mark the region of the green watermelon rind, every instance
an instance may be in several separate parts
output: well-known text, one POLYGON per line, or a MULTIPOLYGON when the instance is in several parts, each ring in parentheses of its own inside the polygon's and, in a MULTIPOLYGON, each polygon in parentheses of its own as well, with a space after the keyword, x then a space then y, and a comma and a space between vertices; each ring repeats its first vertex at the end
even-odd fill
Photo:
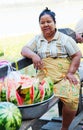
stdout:
POLYGON ((20 112, 20 111, 17 106, 12 103, 8 102, 1 102, 0 105, 0 130, 18 130, 20 128, 22 121, 22 116, 20 112))

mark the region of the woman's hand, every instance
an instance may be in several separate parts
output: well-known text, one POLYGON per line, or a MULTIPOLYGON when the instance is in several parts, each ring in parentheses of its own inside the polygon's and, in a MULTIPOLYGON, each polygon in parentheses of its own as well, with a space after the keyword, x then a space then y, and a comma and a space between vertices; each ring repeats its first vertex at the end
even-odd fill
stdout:
POLYGON ((39 69, 41 69, 43 66, 43 62, 41 58, 29 48, 26 46, 24 46, 22 50, 21 54, 26 57, 32 59, 33 65, 34 63, 34 68, 39 69))
POLYGON ((43 67, 43 62, 41 58, 36 54, 35 53, 32 57, 33 65, 34 63, 34 68, 38 69, 42 69, 43 67))
POLYGON ((69 82, 74 84, 74 85, 78 84, 78 82, 74 74, 75 74, 78 69, 79 65, 80 65, 80 61, 82 54, 79 50, 77 53, 71 56, 72 60, 68 71, 66 77, 69 81, 69 82))
POLYGON ((74 85, 78 84, 78 82, 76 78, 73 73, 68 73, 66 76, 66 80, 67 78, 72 85, 73 82, 74 85))

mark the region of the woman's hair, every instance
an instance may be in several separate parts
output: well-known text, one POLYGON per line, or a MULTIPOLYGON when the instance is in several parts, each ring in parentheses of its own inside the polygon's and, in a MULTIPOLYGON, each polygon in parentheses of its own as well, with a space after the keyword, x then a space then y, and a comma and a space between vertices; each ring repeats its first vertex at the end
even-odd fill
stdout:
POLYGON ((48 9, 48 7, 45 8, 47 9, 45 9, 40 13, 39 18, 39 23, 41 18, 41 17, 46 14, 50 15, 54 22, 55 24, 56 22, 55 17, 55 13, 52 11, 48 9))

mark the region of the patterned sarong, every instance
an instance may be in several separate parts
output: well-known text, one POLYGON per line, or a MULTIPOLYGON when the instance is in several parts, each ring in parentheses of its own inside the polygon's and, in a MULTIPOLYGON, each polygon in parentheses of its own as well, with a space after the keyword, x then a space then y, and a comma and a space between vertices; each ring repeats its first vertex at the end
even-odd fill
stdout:
POLYGON ((79 98, 80 82, 80 79, 77 71, 75 74, 75 76, 79 82, 77 85, 71 84, 70 83, 68 79, 65 80, 64 78, 66 74, 68 71, 70 64, 71 61, 67 58, 48 58, 50 57, 43 59, 44 65, 44 69, 39 71, 37 76, 41 79, 39 80, 43 79, 43 78, 48 76, 51 77, 54 82, 54 92, 55 96, 59 97, 62 101, 62 102, 73 110, 77 110, 78 106, 79 98))

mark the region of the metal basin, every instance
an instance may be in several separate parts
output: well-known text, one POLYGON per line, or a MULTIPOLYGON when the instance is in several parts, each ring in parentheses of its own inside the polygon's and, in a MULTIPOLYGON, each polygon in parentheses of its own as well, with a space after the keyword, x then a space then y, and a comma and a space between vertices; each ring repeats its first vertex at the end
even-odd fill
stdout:
POLYGON ((37 118, 41 117, 48 109, 48 108, 50 101, 54 96, 55 95, 52 96, 48 99, 44 101, 37 103, 28 105, 24 105, 17 107, 20 109, 22 116, 22 120, 25 120, 37 118))

